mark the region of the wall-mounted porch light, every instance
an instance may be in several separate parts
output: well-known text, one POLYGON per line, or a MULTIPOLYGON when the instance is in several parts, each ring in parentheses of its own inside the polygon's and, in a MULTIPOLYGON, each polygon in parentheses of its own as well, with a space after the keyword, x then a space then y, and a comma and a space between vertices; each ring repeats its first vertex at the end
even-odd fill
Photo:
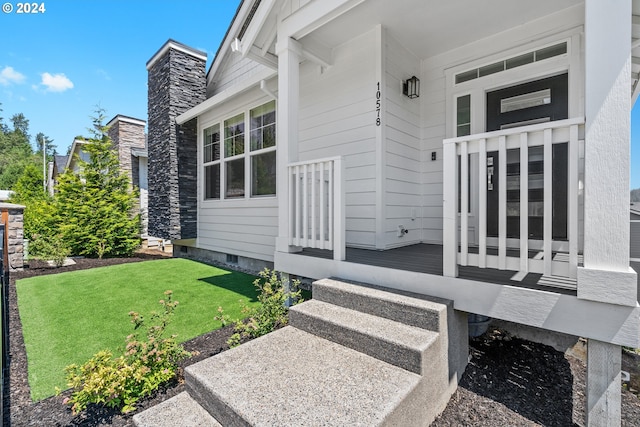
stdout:
POLYGON ((412 99, 419 97, 420 89, 420 80, 416 76, 412 76, 412 77, 406 80, 403 84, 403 94, 412 99))

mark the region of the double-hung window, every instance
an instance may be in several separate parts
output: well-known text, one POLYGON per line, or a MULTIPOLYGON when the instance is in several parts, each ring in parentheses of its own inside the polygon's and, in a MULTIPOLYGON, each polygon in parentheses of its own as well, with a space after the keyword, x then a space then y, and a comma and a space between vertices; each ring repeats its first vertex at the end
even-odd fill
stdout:
POLYGON ((248 197, 273 196, 276 192, 276 117, 275 100, 226 119, 205 129, 203 137, 204 193, 205 200, 226 199, 235 199, 248 197), (247 117, 249 129, 246 129, 247 117))

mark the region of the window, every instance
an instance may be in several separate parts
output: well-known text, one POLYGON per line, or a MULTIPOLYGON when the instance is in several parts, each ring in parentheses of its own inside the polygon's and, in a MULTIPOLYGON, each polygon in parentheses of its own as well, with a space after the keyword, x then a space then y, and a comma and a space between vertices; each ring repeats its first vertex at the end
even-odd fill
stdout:
POLYGON ((205 129, 203 137, 204 195, 205 200, 245 198, 248 193, 252 197, 276 195, 276 115, 275 100, 257 107, 224 120, 205 129), (248 140, 245 136, 245 117, 249 118, 248 140), (248 142, 249 153, 244 141, 248 142), (251 172, 248 176, 245 171, 251 172))
POLYGON ((275 153, 276 135, 276 122, 275 101, 270 102, 250 111, 251 123, 251 196, 271 196, 276 194, 276 157, 275 153))
POLYGON ((220 199, 220 126, 217 124, 204 130, 203 158, 205 174, 205 199, 220 199))

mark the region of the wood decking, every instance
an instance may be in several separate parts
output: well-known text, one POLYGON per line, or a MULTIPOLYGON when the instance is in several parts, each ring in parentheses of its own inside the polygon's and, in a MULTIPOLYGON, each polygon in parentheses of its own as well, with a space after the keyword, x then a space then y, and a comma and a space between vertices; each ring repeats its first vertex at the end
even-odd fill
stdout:
MULTIPOLYGON (((387 268, 443 276, 443 259, 442 246, 433 244, 416 244, 408 246, 382 251, 353 248, 346 248, 346 262, 369 265, 387 268)), ((510 280, 518 272, 509 270, 502 270, 464 266, 459 266, 458 278, 542 290, 550 290, 557 293, 575 295, 576 291, 541 285, 538 282, 543 275, 532 273, 527 274, 522 281, 510 280)), ((305 248, 299 255, 330 259, 332 258, 332 251, 305 248)), ((531 252, 530 257, 534 256, 536 252, 531 252)))

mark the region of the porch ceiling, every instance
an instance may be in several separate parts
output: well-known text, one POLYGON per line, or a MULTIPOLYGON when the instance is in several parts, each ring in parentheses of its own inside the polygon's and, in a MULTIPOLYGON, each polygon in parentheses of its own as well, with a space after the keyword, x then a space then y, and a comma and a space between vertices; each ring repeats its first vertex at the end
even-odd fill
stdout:
POLYGON ((456 48, 553 13, 580 3, 583 0, 537 0, 534 7, 526 7, 531 5, 529 1, 497 0, 469 1, 465 0, 431 1, 418 0, 398 2, 383 0, 368 0, 307 36, 329 48, 333 48, 370 29, 375 25, 381 24, 387 29, 388 33, 419 58, 424 59, 456 48))

